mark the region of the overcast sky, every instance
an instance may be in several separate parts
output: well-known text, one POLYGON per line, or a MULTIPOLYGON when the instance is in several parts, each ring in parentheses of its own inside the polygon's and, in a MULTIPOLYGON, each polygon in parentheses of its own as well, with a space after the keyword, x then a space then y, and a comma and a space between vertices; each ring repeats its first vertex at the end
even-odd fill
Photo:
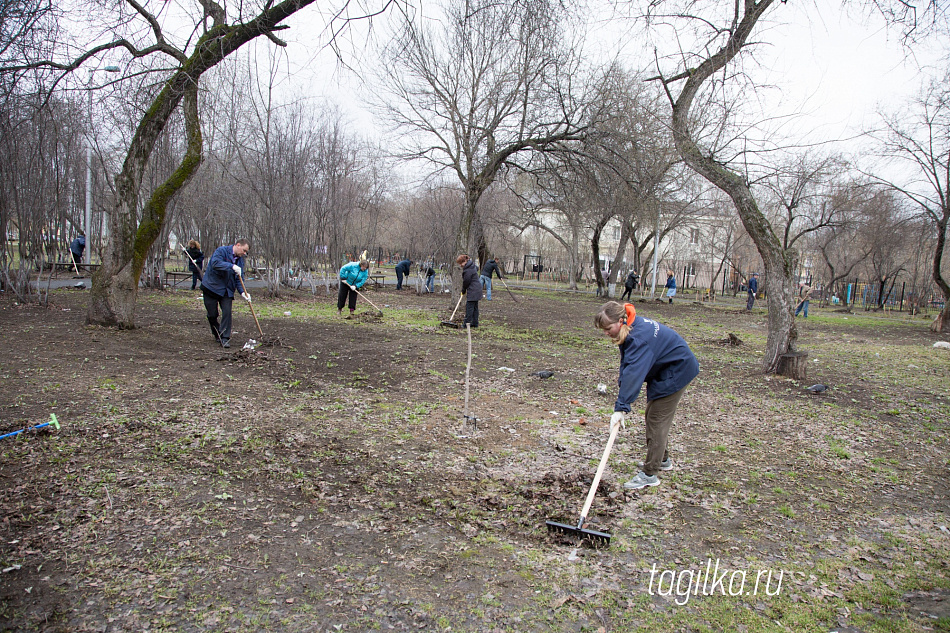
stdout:
MULTIPOLYGON (((852 11, 850 16, 842 10, 840 0, 814 0, 814 4, 794 2, 776 4, 757 27, 752 39, 763 43, 754 52, 760 66, 754 70, 758 82, 772 87, 760 92, 759 99, 787 113, 801 113, 789 128, 808 137, 809 142, 851 137, 874 125, 876 108, 897 109, 918 90, 925 75, 934 73, 942 51, 918 47, 913 57, 900 44, 897 32, 888 32, 880 16, 852 11)), ((378 123, 364 106, 366 93, 374 88, 360 85, 359 79, 341 67, 330 50, 315 52, 314 39, 320 20, 312 13, 305 22, 293 20, 286 64, 291 73, 288 84, 340 105, 348 117, 369 135, 379 136, 378 123)), ((643 57, 642 40, 629 38, 630 26, 611 18, 609 8, 600 14, 593 10, 589 36, 585 41, 586 51, 606 57, 615 55, 631 69, 652 56, 643 57)), ((365 49, 365 34, 354 30, 355 50, 365 49)))

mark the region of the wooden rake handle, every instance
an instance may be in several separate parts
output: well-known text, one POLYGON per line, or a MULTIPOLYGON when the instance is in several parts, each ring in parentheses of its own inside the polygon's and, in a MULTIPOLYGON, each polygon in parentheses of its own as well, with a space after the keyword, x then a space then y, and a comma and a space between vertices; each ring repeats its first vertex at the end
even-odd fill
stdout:
POLYGON ((361 297, 371 305, 382 315, 382 310, 377 306, 362 293, 353 285, 347 284, 352 289, 361 297))
MULTIPOLYGON (((260 335, 263 340, 264 336, 252 304, 251 302, 248 302, 250 309, 260 335)), ((242 290, 246 295, 247 293, 246 288, 243 281, 243 275, 239 275, 239 279, 241 284, 242 290)))
POLYGON ((586 521, 588 513, 591 507, 604 471, 606 467, 611 450, 621 426, 620 424, 615 424, 611 429, 610 435, 603 455, 597 470, 591 487, 580 515, 580 521, 578 527, 581 528, 586 521))
POLYGON ((454 319, 455 315, 460 305, 462 298, 463 295, 460 294, 456 307, 455 307, 449 320, 450 322, 455 320, 454 319))

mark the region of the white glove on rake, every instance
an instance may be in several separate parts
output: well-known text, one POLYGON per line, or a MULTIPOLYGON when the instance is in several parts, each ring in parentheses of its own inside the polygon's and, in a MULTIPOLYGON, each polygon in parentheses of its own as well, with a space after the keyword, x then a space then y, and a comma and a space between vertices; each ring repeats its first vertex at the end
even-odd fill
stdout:
POLYGON ((244 292, 240 295, 249 303, 251 303, 251 297, 248 292, 244 292))
POLYGON ((233 272, 239 276, 243 275, 242 274, 242 270, 241 267, 236 264, 233 264, 232 267, 233 272))
POLYGON ((615 425, 620 424, 621 428, 625 429, 625 417, 623 412, 617 412, 613 413, 610 419, 610 428, 613 429, 615 425))

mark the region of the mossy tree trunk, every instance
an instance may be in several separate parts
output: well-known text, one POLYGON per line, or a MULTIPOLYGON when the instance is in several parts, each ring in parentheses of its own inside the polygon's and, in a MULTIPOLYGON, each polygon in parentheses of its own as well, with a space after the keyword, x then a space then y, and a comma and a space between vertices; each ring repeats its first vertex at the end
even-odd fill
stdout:
MULTIPOLYGON (((285 0, 276 4, 266 4, 264 10, 249 21, 232 25, 225 24, 225 12, 212 2, 202 4, 214 19, 214 26, 199 39, 192 53, 187 56, 164 42, 153 48, 168 54, 180 64, 145 112, 136 129, 120 173, 116 176, 116 201, 109 211, 111 234, 103 249, 103 264, 94 276, 87 316, 87 323, 122 328, 134 328, 134 311, 139 281, 148 251, 161 233, 169 200, 185 186, 202 161, 201 136, 197 105, 197 86, 201 75, 247 43, 262 35, 282 45, 272 32, 282 28, 279 23, 315 0, 285 0), (171 117, 183 100, 188 148, 181 162, 172 175, 153 192, 142 207, 139 220, 142 177, 155 146, 171 117)), ((156 50, 146 49, 139 56, 150 54, 156 50)))

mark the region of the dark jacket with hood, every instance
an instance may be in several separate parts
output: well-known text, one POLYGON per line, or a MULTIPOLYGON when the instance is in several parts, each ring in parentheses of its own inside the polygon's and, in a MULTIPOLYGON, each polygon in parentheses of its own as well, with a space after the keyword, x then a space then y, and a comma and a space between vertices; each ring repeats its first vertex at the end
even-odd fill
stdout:
POLYGON ((639 276, 636 271, 631 271, 627 276, 625 280, 625 288, 634 288, 636 284, 639 279, 639 276))
POLYGON ((462 292, 466 294, 467 301, 479 301, 482 297, 482 285, 479 279, 479 271, 474 261, 469 259, 462 269, 462 292))
POLYGON ((614 411, 630 412, 630 404, 638 397, 643 383, 647 383, 647 400, 651 401, 671 395, 688 385, 699 374, 699 364, 685 340, 672 329, 652 320, 636 316, 633 326, 624 342, 619 346, 621 361, 618 381, 619 392, 614 411))
POLYGON ((202 251, 195 247, 188 247, 187 252, 190 259, 188 265, 190 271, 200 273, 204 259, 204 255, 202 251))

